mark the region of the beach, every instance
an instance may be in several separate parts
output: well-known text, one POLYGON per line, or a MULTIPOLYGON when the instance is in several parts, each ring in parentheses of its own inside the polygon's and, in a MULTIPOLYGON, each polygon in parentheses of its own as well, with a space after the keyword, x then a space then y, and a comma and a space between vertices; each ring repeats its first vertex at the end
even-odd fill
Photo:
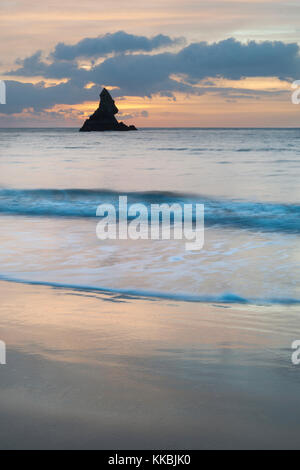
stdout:
POLYGON ((0 366, 1 381, 0 392, 0 449, 193 449, 296 448, 300 445, 298 436, 300 367, 291 363, 291 342, 300 337, 299 324, 299 309, 295 306, 275 306, 210 304, 167 300, 110 293, 1 282, 1 337, 7 345, 7 364, 0 366))
MULTIPOLYGON (((0 344, 6 344, 6 365, 0 365, 0 449, 255 449, 298 448, 300 366, 292 363, 292 343, 300 338, 299 235, 300 231, 299 180, 298 175, 300 144, 298 129, 175 129, 141 129, 137 132, 81 133, 76 129, 1 129, 0 188, 0 344), (204 245, 188 250, 187 239, 155 239, 129 236, 100 239, 97 231, 100 220, 97 208, 109 205, 120 215, 119 198, 126 198, 129 210, 138 207, 150 212, 155 205, 180 208, 204 206, 204 245)), ((164 225, 146 218, 141 225, 141 234, 164 225)), ((121 224, 116 219, 110 226, 116 234, 121 224)), ((189 222, 195 221, 191 211, 189 222)))

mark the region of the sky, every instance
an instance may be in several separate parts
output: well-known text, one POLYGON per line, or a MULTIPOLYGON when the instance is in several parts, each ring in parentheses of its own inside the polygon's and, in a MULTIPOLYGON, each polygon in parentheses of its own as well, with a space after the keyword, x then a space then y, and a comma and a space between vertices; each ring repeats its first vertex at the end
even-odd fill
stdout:
POLYGON ((100 92, 103 86, 109 89, 120 111, 117 119, 142 127, 298 127, 300 107, 291 102, 292 82, 300 79, 300 2, 285 0, 153 0, 147 4, 138 0, 84 0, 45 0, 41 2, 30 0, 0 0, 0 79, 6 83, 6 104, 0 104, 0 127, 78 127, 97 107, 100 92))

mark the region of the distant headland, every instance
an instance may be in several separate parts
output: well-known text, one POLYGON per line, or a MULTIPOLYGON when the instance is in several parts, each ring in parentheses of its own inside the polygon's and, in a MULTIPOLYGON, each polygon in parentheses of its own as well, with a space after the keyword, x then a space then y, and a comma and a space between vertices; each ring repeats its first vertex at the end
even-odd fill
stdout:
POLYGON ((137 130, 137 128, 133 125, 128 126, 122 122, 118 122, 115 116, 119 111, 115 104, 115 102, 106 88, 103 88, 100 94, 100 100, 99 105, 95 112, 86 120, 80 130, 81 132, 102 131, 126 131, 137 130))

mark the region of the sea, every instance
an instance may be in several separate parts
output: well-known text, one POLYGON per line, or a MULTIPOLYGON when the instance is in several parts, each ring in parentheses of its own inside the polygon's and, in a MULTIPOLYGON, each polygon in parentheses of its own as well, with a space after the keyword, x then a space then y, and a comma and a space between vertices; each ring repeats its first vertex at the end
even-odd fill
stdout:
POLYGON ((300 129, 143 128, 135 132, 80 133, 74 128, 28 129, 0 129, 0 279, 18 283, 47 285, 85 291, 113 292, 138 297, 215 303, 282 304, 300 304, 300 129), (186 240, 117 240, 100 240, 96 234, 97 223, 96 210, 101 203, 117 204, 119 196, 127 196, 130 203, 141 203, 149 207, 154 203, 204 204, 204 244, 201 250, 186 250, 186 240))

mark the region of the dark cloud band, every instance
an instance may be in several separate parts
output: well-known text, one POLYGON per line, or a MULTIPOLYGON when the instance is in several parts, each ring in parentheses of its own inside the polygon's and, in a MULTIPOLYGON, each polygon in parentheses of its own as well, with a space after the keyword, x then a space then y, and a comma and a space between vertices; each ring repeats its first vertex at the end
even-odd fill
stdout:
POLYGON ((18 112, 29 106, 37 110, 47 109, 54 104, 74 104, 90 99, 94 100, 96 89, 85 89, 86 83, 93 82, 98 87, 102 85, 110 85, 116 87, 115 96, 151 96, 157 93, 163 96, 174 96, 175 91, 200 95, 214 90, 222 94, 222 90, 206 86, 199 86, 199 82, 206 78, 222 78, 236 80, 246 77, 277 77, 281 79, 296 79, 300 77, 300 67, 299 46, 295 43, 287 44, 280 41, 249 42, 245 43, 230 39, 211 44, 205 42, 193 43, 175 52, 151 53, 155 49, 175 44, 177 40, 161 35, 150 38, 120 32, 93 39, 87 38, 72 46, 67 46, 61 43, 56 46, 48 61, 43 61, 41 51, 19 62, 20 67, 8 74, 30 77, 38 76, 54 79, 68 79, 67 83, 46 88, 42 85, 23 84, 15 81, 8 82, 8 105, 0 111, 7 113, 18 112), (79 57, 88 58, 99 58, 109 54, 113 56, 106 57, 99 65, 92 65, 89 71, 79 67, 75 59, 79 57))

